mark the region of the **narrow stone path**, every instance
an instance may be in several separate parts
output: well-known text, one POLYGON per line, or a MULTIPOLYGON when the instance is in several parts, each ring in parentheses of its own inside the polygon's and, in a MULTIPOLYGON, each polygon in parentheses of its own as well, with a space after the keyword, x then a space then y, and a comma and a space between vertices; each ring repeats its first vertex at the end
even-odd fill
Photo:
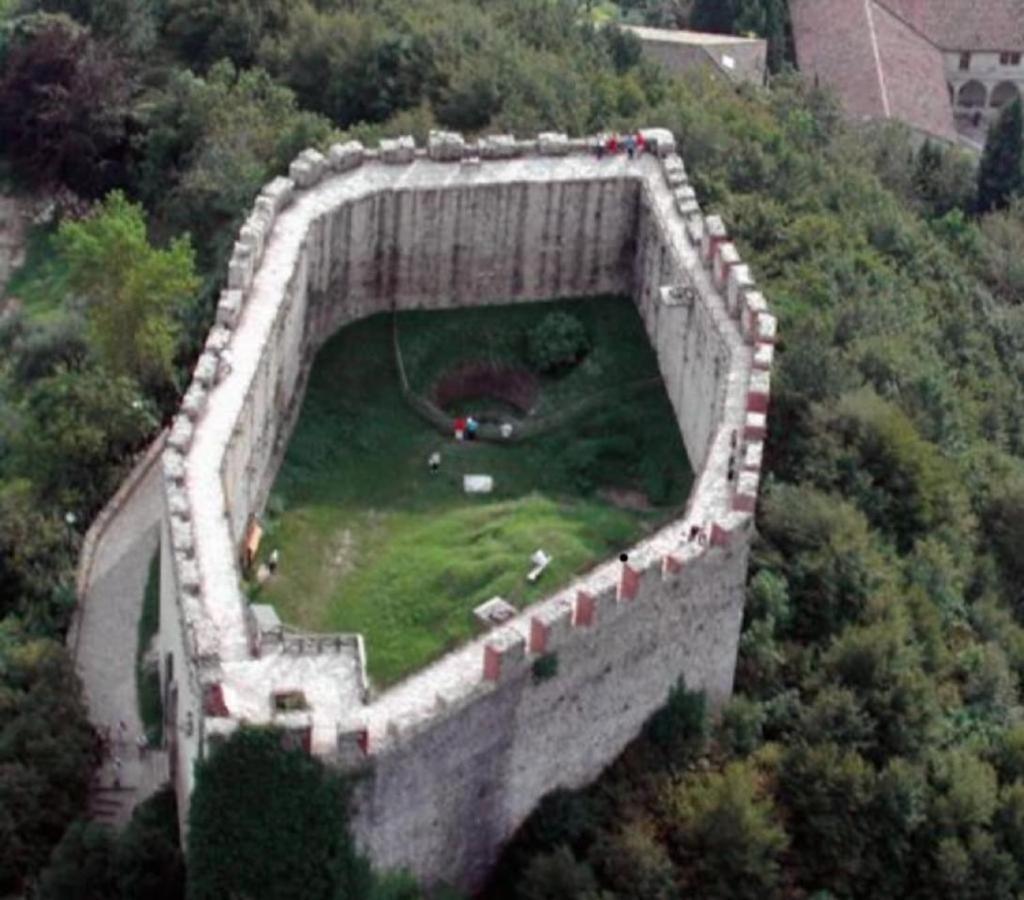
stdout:
POLYGON ((167 778, 167 755, 157 747, 140 754, 137 741, 144 730, 139 718, 135 674, 137 629, 150 562, 158 546, 161 509, 160 468, 154 464, 118 513, 113 517, 97 543, 94 560, 84 592, 77 641, 71 648, 93 725, 110 736, 108 755, 95 777, 90 813, 94 819, 122 826, 129 818, 134 807, 152 794, 167 778), (119 777, 115 778, 115 758, 121 761, 119 777))

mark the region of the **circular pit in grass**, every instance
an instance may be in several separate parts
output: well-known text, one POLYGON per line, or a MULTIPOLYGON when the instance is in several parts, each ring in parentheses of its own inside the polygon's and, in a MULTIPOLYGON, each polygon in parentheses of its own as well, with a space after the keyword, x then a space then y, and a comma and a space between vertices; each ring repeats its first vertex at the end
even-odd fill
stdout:
POLYGON ((489 362, 478 361, 465 363, 446 373, 435 384, 433 390, 434 403, 447 413, 460 414, 472 407, 476 410, 475 415, 482 421, 505 419, 511 414, 520 418, 528 417, 536 402, 540 386, 535 374, 522 367, 496 365, 489 362))

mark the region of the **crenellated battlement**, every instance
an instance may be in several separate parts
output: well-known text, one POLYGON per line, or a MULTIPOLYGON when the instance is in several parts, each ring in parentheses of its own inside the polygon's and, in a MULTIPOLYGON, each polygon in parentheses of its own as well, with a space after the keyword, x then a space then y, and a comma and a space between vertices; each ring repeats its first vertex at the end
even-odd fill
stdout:
POLYGON ((353 142, 304 151, 262 190, 237 235, 212 328, 168 436, 163 462, 166 509, 163 532, 161 645, 165 686, 177 686, 177 720, 195 719, 195 737, 179 746, 179 801, 186 810, 193 763, 210 737, 227 733, 241 722, 275 722, 295 732, 302 745, 340 765, 367 767, 374 773, 359 797, 356 832, 377 863, 473 883, 498 846, 547 790, 591 779, 632 738, 681 674, 719 703, 731 693, 747 556, 763 461, 777 323, 719 216, 704 216, 669 131, 645 129, 647 152, 634 159, 594 152, 606 138, 544 133, 529 141, 502 134, 469 141, 456 133, 434 132, 423 149, 410 138, 385 139, 375 151, 353 142), (359 635, 308 635, 256 619, 241 588, 240 557, 248 522, 261 511, 301 403, 308 369, 319 345, 338 328, 380 310, 430 308, 625 292, 634 295, 697 477, 684 516, 494 629, 379 694, 367 683, 364 646, 359 635), (462 832, 457 849, 439 847, 473 815, 469 784, 497 801, 480 833, 462 832), (270 698, 302 692, 302 711, 278 711, 270 698), (558 657, 557 673, 542 679, 530 674, 541 657, 558 657))

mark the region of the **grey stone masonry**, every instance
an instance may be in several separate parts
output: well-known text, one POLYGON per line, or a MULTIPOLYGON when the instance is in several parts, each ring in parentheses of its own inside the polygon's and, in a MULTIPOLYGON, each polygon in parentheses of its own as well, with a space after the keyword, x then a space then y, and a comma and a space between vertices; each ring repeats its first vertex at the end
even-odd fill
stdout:
POLYGON ((482 882, 500 847, 548 791, 587 784, 637 735, 680 676, 719 706, 732 692, 752 523, 760 484, 778 326, 721 218, 704 215, 669 130, 643 128, 645 153, 596 154, 603 138, 544 133, 529 141, 502 134, 470 142, 451 132, 433 132, 424 150, 408 137, 383 140, 378 151, 353 142, 301 153, 284 176, 265 185, 238 235, 212 329, 167 440, 161 475, 165 507, 161 530, 161 679, 176 737, 170 750, 182 822, 186 823, 195 759, 242 722, 280 724, 320 758, 364 773, 355 788, 352 826, 360 847, 382 868, 406 868, 426 882, 452 881, 472 890, 482 882), (443 308, 609 294, 631 294, 648 334, 696 478, 683 515, 608 561, 386 690, 375 693, 366 676, 366 647, 360 635, 311 635, 272 624, 271 616, 248 605, 239 569, 300 407, 307 374, 320 344, 338 329, 380 311, 443 308), (276 712, 273 696, 300 690, 308 706, 300 715, 276 712), (532 663, 550 656, 544 678, 532 663))

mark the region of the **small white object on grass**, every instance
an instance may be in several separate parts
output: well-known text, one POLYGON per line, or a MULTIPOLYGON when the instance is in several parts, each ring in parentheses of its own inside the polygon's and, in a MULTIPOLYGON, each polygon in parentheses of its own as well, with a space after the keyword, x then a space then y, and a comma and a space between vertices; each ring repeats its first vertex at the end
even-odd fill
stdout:
POLYGON ((466 493, 472 494, 483 493, 481 494, 491 493, 493 489, 494 483, 493 477, 489 475, 470 475, 466 474, 463 479, 464 489, 466 493))
POLYGON ((513 433, 514 427, 510 422, 504 422, 499 426, 499 431, 503 439, 509 439, 513 433))
POLYGON ((542 549, 539 549, 531 555, 531 562, 535 565, 527 575, 528 582, 536 582, 542 573, 552 561, 552 557, 545 553, 542 549))

